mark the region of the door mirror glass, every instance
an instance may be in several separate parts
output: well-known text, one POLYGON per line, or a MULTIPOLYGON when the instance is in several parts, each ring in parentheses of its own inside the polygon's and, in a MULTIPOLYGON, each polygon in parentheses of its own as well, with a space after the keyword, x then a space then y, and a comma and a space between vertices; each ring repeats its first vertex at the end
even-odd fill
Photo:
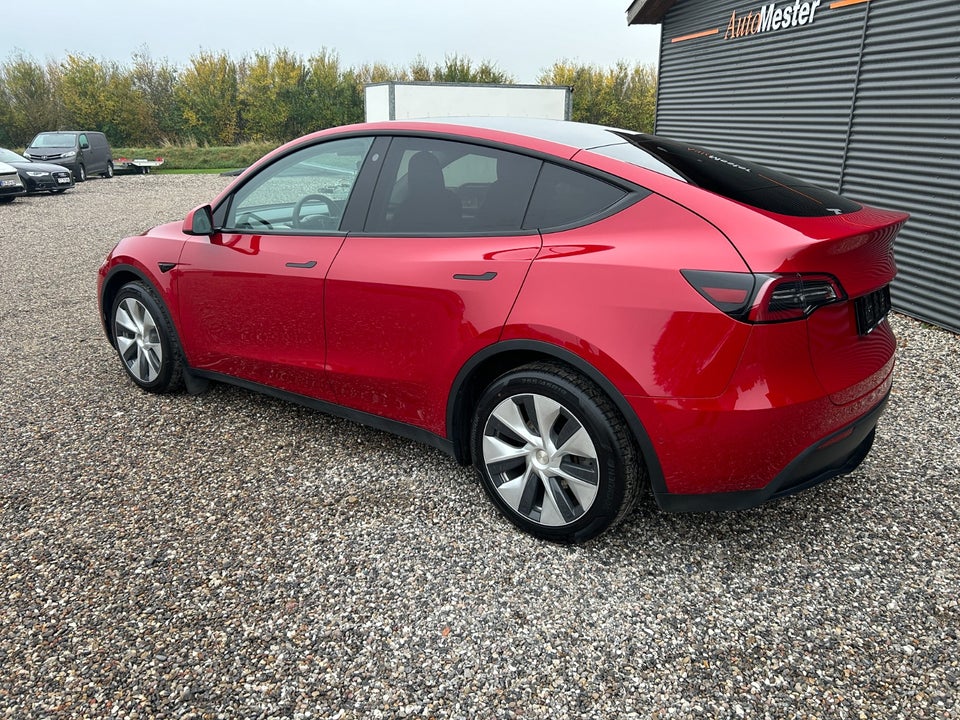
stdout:
POLYGON ((185 234, 197 236, 211 236, 214 232, 211 206, 205 205, 194 209, 187 215, 182 226, 182 230, 185 234))

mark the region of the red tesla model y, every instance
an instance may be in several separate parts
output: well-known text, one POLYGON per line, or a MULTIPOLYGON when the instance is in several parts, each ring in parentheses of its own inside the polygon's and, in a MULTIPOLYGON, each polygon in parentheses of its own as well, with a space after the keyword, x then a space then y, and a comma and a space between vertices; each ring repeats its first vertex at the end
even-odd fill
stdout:
POLYGON ((244 172, 210 204, 117 245, 100 268, 98 293, 104 328, 131 380, 147 391, 198 390, 214 379, 269 393, 428 443, 477 468, 484 489, 505 517, 527 532, 552 540, 580 542, 620 522, 646 487, 667 511, 747 508, 853 470, 866 456, 891 385, 896 343, 886 320, 895 268, 891 246, 907 215, 871 208, 759 165, 684 142, 598 126, 532 119, 476 118, 354 125, 315 133, 282 146, 244 172))

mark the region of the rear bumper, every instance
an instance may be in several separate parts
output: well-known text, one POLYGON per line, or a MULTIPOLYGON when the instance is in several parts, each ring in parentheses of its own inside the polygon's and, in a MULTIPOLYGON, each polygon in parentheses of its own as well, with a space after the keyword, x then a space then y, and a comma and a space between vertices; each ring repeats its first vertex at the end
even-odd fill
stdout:
POLYGON ((814 366, 807 322, 795 322, 753 326, 739 364, 724 392, 713 398, 662 398, 626 397, 651 441, 646 449, 653 493, 662 507, 676 510, 743 508, 795 491, 853 469, 871 447, 868 438, 876 424, 892 385, 896 342, 887 326, 864 339, 854 335, 856 346, 875 346, 870 354, 837 351, 837 363, 845 363, 846 388, 825 387, 814 366))
POLYGON ((679 494, 664 492, 654 492, 656 500, 662 510, 677 512, 739 510, 754 507, 775 498, 784 497, 809 488, 837 476, 851 472, 863 461, 873 444, 876 426, 889 398, 889 390, 880 402, 863 416, 812 445, 798 455, 765 487, 755 490, 713 493, 679 494))

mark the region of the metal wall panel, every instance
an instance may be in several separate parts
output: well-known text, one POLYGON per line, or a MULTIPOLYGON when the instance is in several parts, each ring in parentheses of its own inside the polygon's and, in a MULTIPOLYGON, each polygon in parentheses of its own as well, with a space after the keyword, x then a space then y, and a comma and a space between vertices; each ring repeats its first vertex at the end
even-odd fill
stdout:
POLYGON ((864 5, 829 11, 827 3, 821 4, 811 24, 724 40, 728 22, 735 11, 741 17, 770 3, 762 0, 678 0, 664 18, 661 43, 660 72, 656 129, 661 134, 694 141, 780 169, 834 190, 838 187, 855 88, 865 9, 864 5), (673 43, 674 38, 716 29, 717 34, 673 43))
POLYGON ((894 307, 907 313, 960 332, 960 45, 955 38, 960 21, 960 4, 955 0, 913 0, 909 3, 873 0, 869 5, 866 38, 846 161, 842 174, 841 192, 874 205, 905 210, 913 216, 900 234, 895 245, 899 275, 893 286, 894 307))
POLYGON ((771 3, 767 0, 677 0, 663 19, 656 132, 693 141, 780 169, 870 204, 909 211, 913 217, 898 238, 896 249, 900 275, 894 285, 894 304, 899 310, 960 332, 960 69, 960 47, 955 38, 960 22, 959 0, 873 0, 852 4, 824 1, 811 24, 723 39, 732 13, 741 17, 771 3), (673 39, 715 30, 713 34, 677 42, 673 39))

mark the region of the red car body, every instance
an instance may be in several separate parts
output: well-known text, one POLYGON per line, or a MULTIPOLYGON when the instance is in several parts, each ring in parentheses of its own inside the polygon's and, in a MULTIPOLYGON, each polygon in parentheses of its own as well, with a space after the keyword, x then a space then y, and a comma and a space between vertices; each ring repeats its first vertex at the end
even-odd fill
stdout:
POLYGON ((808 217, 773 212, 698 186, 689 179, 626 162, 590 144, 600 128, 558 132, 548 123, 449 122, 374 123, 320 132, 279 148, 244 173, 211 204, 213 218, 251 178, 297 149, 337 138, 440 137, 549 159, 623 183, 634 196, 585 223, 532 232, 390 234, 365 230, 365 213, 346 210, 339 228, 323 233, 194 231, 195 214, 121 241, 100 268, 99 296, 107 334, 115 342, 109 314, 119 287, 134 279, 150 284, 168 311, 183 354, 188 382, 207 377, 270 392, 421 440, 470 462, 469 424, 482 388, 503 371, 541 358, 562 363, 587 377, 611 399, 639 449, 659 506, 673 511, 746 508, 852 469, 865 457, 892 381, 895 341, 880 304, 895 274, 893 239, 908 216, 856 205, 808 217), (821 305, 789 318, 764 305, 780 286, 786 298, 807 279, 830 297, 821 305), (716 303, 747 302, 738 313, 724 312, 716 303), (744 277, 756 291, 723 286, 744 277))

